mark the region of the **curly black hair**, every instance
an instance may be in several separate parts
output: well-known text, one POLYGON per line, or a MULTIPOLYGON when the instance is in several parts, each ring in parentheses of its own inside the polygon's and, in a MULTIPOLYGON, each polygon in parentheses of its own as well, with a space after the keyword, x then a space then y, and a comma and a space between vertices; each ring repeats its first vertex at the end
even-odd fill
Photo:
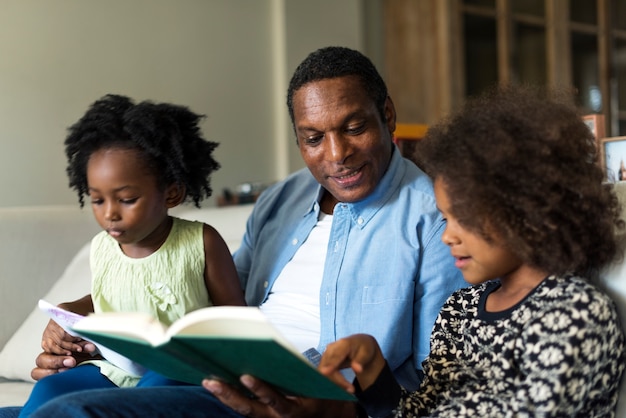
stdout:
POLYGON ((336 46, 329 46, 317 50, 308 55, 297 67, 290 81, 287 94, 287 106, 293 126, 294 120, 293 97, 296 91, 308 83, 320 80, 348 76, 356 76, 369 96, 373 101, 380 114, 383 121, 385 120, 384 107, 388 92, 386 84, 370 59, 358 51, 349 48, 336 46))
POLYGON ((618 246, 614 234, 615 228, 624 229, 624 221, 620 219, 620 206, 614 191, 609 184, 603 184, 604 174, 598 163, 596 140, 575 108, 568 92, 547 90, 525 86, 507 86, 491 89, 482 95, 468 100, 461 110, 428 130, 425 138, 416 145, 414 160, 432 177, 441 179, 452 202, 451 212, 463 226, 492 242, 496 236, 514 253, 531 266, 556 274, 571 272, 589 275, 616 257, 618 246))
POLYGON ((198 123, 204 116, 193 113, 187 107, 166 103, 156 103, 145 101, 135 104, 130 98, 120 95, 109 94, 94 102, 82 118, 68 129, 68 135, 65 141, 65 151, 68 161, 67 171, 70 187, 77 191, 80 205, 84 207, 84 196, 88 194, 87 165, 92 154, 100 149, 119 148, 138 150, 146 162, 146 167, 156 176, 158 186, 164 188, 172 184, 184 186, 186 193, 185 200, 191 200, 199 208, 200 201, 211 195, 210 174, 221 167, 212 154, 218 143, 205 140, 202 136, 198 123))

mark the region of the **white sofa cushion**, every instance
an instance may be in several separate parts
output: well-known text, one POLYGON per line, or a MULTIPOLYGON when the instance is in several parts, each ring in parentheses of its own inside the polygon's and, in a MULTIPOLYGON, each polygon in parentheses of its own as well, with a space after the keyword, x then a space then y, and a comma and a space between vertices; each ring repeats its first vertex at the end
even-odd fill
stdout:
MULTIPOLYGON (((49 319, 35 308, 25 321, 7 343, 0 353, 0 376, 10 379, 32 381, 30 374, 36 357, 41 351, 41 341, 42 333, 49 319)), ((91 277, 89 265, 89 243, 87 243, 74 257, 60 278, 43 298, 54 304, 77 299, 89 293, 91 277)))
MULTIPOLYGON (((0 377, 0 408, 15 406, 21 406, 26 402, 34 384, 30 382, 18 381, 4 381, 0 377)), ((0 416, 2 416, 2 412, 0 412, 0 416)))
POLYGON ((48 206, 0 208, 0 295, 0 309, 3 319, 0 323, 0 350, 21 325, 36 304, 37 300, 45 294, 61 276, 74 256, 86 242, 101 229, 94 220, 91 208, 80 209, 78 205, 54 205, 48 206))

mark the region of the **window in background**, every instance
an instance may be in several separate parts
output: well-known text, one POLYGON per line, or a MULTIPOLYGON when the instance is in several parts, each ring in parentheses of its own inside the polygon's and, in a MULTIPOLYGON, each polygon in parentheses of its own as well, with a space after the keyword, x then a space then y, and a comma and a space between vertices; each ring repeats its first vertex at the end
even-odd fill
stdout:
POLYGON ((468 14, 464 16, 465 52, 466 95, 473 95, 490 86, 497 82, 498 78, 497 69, 497 55, 496 26, 493 18, 478 15, 468 14))
POLYGON ((414 103, 418 97, 421 104, 404 113, 401 122, 431 124, 455 109, 469 95, 477 94, 496 83, 527 83, 574 89, 582 114, 603 113, 606 136, 626 136, 626 0, 419 0, 380 0, 384 11, 387 79, 396 104, 414 103))
POLYGON ((613 100, 611 105, 612 121, 612 132, 619 132, 619 135, 626 135, 626 1, 622 0, 613 0, 611 3, 611 37, 612 44, 610 49, 613 53, 612 72, 615 76, 610 82, 610 86, 613 100))
POLYGON ((566 2, 558 2, 551 0, 499 0, 494 2, 473 0, 464 0, 459 3, 459 12, 465 25, 459 42, 463 47, 465 65, 462 74, 466 95, 476 94, 492 83, 525 83, 555 86, 569 86, 575 88, 577 104, 583 113, 601 113, 605 115, 607 133, 613 136, 626 135, 626 0, 578 0, 566 2))

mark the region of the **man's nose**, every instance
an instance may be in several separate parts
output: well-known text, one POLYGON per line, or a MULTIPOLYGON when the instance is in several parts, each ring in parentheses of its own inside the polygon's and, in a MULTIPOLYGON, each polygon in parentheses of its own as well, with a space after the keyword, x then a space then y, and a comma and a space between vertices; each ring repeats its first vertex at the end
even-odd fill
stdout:
POLYGON ((338 134, 329 134, 327 137, 329 142, 328 159, 331 161, 338 163, 343 163, 348 157, 351 153, 351 147, 349 141, 342 136, 338 134))

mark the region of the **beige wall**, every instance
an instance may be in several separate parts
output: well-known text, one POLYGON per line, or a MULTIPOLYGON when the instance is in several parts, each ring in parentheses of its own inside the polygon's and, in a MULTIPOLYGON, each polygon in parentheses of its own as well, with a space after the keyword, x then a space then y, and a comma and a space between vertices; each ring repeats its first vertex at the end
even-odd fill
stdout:
POLYGON ((0 206, 14 206, 76 203, 76 196, 67 187, 63 142, 67 127, 78 119, 94 100, 109 92, 128 95, 138 100, 148 99, 182 104, 208 116, 203 125, 206 138, 222 143, 215 154, 224 167, 212 177, 215 193, 244 181, 272 182, 302 166, 289 125, 284 99, 288 78, 298 62, 314 49, 331 43, 363 49, 362 0, 164 0, 0 0, 0 206))

